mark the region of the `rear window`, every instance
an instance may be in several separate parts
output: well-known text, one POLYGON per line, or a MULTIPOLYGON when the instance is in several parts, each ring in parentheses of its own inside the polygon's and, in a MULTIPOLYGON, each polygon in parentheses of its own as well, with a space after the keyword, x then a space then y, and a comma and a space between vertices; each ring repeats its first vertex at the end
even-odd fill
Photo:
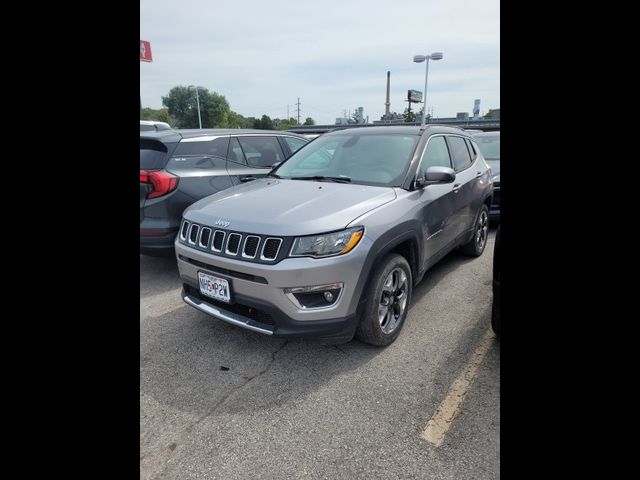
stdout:
POLYGON ((178 145, 173 153, 173 156, 212 156, 224 158, 226 157, 229 140, 229 137, 222 137, 214 140, 200 141, 181 141, 178 145))
POLYGON ((167 162, 167 147, 161 142, 150 140, 144 140, 140 139, 140 169, 163 169, 167 162))

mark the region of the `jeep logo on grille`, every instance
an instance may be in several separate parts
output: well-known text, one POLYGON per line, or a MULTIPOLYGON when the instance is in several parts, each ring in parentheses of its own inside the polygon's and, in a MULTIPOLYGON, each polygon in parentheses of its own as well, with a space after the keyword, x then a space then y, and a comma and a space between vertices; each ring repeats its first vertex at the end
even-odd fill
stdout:
POLYGON ((226 221, 225 221, 222 219, 218 219, 215 223, 216 226, 221 226, 219 227, 227 228, 230 224, 230 222, 226 221))

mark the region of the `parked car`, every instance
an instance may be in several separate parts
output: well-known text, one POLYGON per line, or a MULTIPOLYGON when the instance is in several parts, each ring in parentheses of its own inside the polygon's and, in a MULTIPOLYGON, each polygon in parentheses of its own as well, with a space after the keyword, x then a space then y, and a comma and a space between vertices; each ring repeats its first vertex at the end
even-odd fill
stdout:
POLYGON ((154 255, 172 254, 174 241, 180 225, 183 210, 197 200, 236 185, 251 181, 267 175, 276 163, 281 162, 309 141, 303 137, 289 133, 258 130, 223 129, 199 130, 168 130, 140 133, 140 253, 154 255))
POLYGON ((325 134, 306 145, 264 178, 217 193, 187 207, 175 247, 185 302, 198 310, 235 325, 268 335, 284 337, 315 337, 335 343, 348 341, 354 336, 373 345, 388 345, 397 337, 405 321, 413 289, 431 266, 456 247, 473 256, 481 255, 487 242, 488 210, 493 195, 490 171, 472 137, 457 128, 430 125, 426 127, 390 126, 340 130, 325 134))
POLYGON ((150 121, 140 120, 140 132, 147 131, 152 131, 167 130, 172 128, 168 123, 159 121, 150 121))
POLYGON ((493 263, 493 290, 492 313, 492 328, 497 337, 500 338, 500 282, 501 278, 500 253, 500 226, 498 226, 495 239, 493 263))
POLYGON ((499 221, 500 217, 500 131, 486 132, 472 134, 479 147, 485 159, 491 168, 492 174, 492 179, 494 183, 494 191, 493 202, 490 209, 490 219, 493 221, 499 221))

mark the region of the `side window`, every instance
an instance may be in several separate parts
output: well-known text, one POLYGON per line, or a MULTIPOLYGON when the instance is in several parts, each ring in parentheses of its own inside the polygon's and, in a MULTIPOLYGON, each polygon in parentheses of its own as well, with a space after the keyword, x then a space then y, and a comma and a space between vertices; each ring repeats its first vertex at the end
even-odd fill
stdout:
POLYGON ((177 145, 167 166, 168 169, 209 169, 216 168, 216 164, 213 159, 220 158, 225 159, 227 147, 229 140, 227 136, 213 140, 186 142, 182 141, 177 145))
POLYGON ((447 141, 449 145, 454 166, 454 170, 458 172, 467 168, 472 164, 471 160, 464 137, 452 136, 448 136, 447 141))
POLYGON ((229 139, 228 137, 222 137, 214 140, 186 142, 181 140, 173 154, 173 156, 211 156, 225 158, 227 150, 229 139))
POLYGON ((470 153, 472 162, 477 158, 477 153, 474 147, 472 142, 468 139, 465 139, 469 153, 470 153))
POLYGON ((237 138, 233 137, 230 142, 227 159, 235 163, 246 165, 247 163, 242 149, 239 143, 237 138))
POLYGON ((288 145, 292 153, 294 153, 304 145, 306 144, 306 142, 298 138, 285 136, 284 139, 288 145))
POLYGON ((270 167, 276 163, 284 160, 284 156, 277 140, 276 136, 263 136, 259 137, 239 137, 238 140, 244 153, 247 163, 250 167, 261 168, 266 168, 270 167))
POLYGON ((442 166, 451 168, 451 161, 448 149, 445 140, 443 136, 435 136, 430 139, 428 143, 420 165, 420 169, 419 176, 424 176, 428 168, 434 166, 442 166))

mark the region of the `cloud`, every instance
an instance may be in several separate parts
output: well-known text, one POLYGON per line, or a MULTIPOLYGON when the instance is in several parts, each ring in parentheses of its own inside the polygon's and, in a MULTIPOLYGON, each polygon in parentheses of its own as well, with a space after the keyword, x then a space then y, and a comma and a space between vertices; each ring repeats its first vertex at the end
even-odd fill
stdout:
POLYGON ((140 38, 151 41, 154 61, 140 64, 140 86, 143 105, 159 109, 163 96, 175 85, 198 84, 224 95, 234 111, 246 116, 286 116, 288 104, 290 116, 294 116, 295 103, 300 96, 302 119, 310 115, 319 123, 332 123, 344 111, 361 106, 372 121, 384 113, 387 69, 391 71, 391 109, 400 112, 404 110, 406 89, 424 90, 424 65, 411 62, 414 54, 444 51, 444 60, 430 63, 427 102, 439 116, 454 116, 457 111, 471 111, 475 97, 482 99, 482 111, 500 106, 499 59, 499 2, 495 0, 473 1, 456 0, 334 1, 312 2, 283 0, 218 2, 187 0, 178 3, 141 0, 140 38))

